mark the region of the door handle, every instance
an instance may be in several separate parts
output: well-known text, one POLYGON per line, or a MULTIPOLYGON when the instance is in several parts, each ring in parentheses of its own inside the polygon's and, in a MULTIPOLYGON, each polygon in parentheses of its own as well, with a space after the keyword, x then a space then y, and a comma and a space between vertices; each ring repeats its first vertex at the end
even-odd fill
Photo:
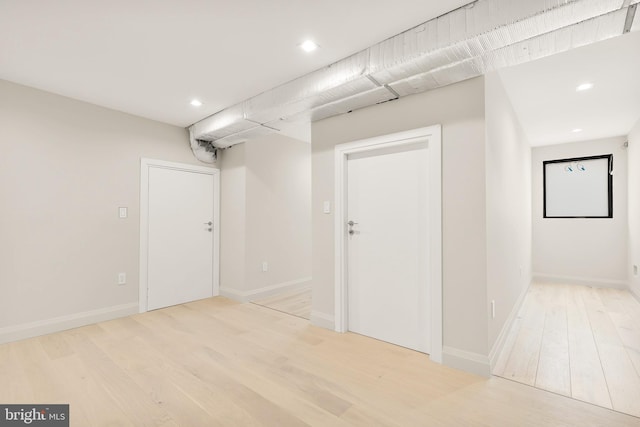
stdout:
POLYGON ((210 226, 212 226, 213 222, 212 224, 212 221, 208 221, 210 222, 206 222, 203 224, 210 226))
POLYGON ((355 230, 353 229, 354 225, 358 224, 359 223, 352 221, 354 220, 351 220, 347 222, 348 228, 349 226, 348 233, 351 236, 355 234, 355 230))

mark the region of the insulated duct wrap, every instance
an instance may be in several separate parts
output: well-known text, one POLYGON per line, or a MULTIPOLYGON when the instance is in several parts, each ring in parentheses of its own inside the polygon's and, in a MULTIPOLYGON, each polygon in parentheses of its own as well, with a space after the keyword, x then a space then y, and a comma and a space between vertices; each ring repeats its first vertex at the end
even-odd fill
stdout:
MULTIPOLYGON (((190 130, 195 140, 208 141, 215 147, 224 148, 264 134, 282 131, 293 124, 318 120, 408 95, 444 86, 478 76, 490 71, 540 58, 622 34, 630 5, 633 10, 640 0, 524 0, 479 0, 475 2, 417 26, 333 64, 253 97, 213 115, 191 126, 190 130)), ((630 27, 631 31, 638 30, 640 25, 636 19, 630 27)))

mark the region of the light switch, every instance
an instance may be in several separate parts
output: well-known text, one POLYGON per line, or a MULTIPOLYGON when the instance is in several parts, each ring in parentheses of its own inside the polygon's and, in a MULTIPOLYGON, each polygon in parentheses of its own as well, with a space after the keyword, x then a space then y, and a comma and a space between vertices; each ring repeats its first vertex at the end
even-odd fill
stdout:
POLYGON ((331 206, 330 201, 324 201, 323 206, 323 213, 328 214, 332 213, 331 212, 331 206))
POLYGON ((128 210, 127 207, 119 207, 119 218, 127 218, 128 214, 128 210))

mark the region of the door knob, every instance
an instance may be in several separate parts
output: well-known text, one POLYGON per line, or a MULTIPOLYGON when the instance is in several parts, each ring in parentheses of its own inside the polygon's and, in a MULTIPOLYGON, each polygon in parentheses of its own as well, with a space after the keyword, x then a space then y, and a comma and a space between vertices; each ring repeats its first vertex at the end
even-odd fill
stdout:
POLYGON ((351 227, 352 227, 357 224, 358 224, 358 223, 351 220, 351 222, 350 220, 347 224, 351 227))
POLYGON ((213 224, 212 221, 208 221, 210 222, 206 222, 203 224, 210 226, 213 224))

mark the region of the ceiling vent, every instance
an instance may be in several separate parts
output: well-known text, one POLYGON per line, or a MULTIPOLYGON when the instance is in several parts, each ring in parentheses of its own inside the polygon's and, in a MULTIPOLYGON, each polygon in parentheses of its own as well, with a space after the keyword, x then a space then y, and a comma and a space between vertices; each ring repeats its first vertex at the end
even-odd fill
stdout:
POLYGON ((282 131, 301 122, 315 121, 400 97, 452 84, 504 67, 515 65, 638 30, 640 25, 633 20, 638 0, 479 0, 406 31, 344 59, 227 108, 194 124, 189 128, 194 151, 202 161, 213 161, 212 148, 224 148, 263 135, 282 131))

